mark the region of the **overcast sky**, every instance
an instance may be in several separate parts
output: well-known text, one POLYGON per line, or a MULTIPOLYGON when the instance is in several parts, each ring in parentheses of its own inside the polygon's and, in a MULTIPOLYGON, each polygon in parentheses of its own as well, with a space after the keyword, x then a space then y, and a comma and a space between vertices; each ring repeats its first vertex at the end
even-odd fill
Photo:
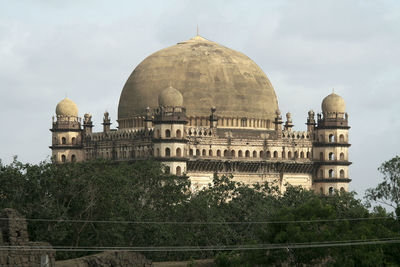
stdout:
POLYGON ((204 1, 123 1, 79 0, 62 1, 46 0, 0 0, 0 107, 2 123, 0 134, 0 159, 5 163, 11 162, 14 155, 24 162, 36 163, 49 157, 51 138, 50 127, 56 104, 66 96, 76 102, 81 116, 87 112, 92 113, 95 124, 94 131, 101 131, 102 114, 106 110, 110 112, 115 127, 119 97, 123 86, 132 71, 145 57, 158 50, 195 36, 197 24, 203 37, 244 53, 256 62, 268 76, 274 86, 282 114, 291 111, 296 130, 304 130, 307 113, 310 108, 319 113, 322 99, 331 92, 332 88, 345 99, 351 127, 350 134, 351 145, 349 156, 353 164, 350 168, 351 188, 363 196, 365 189, 376 185, 382 178, 377 169, 381 163, 399 154, 400 142, 399 106, 400 72, 400 1, 337 0, 293 1, 204 1))

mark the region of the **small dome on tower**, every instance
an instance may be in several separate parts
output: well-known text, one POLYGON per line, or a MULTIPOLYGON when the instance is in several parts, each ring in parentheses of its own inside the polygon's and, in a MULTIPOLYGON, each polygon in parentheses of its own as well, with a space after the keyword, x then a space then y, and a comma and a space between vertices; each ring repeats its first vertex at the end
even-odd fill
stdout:
POLYGON ((333 92, 334 93, 332 93, 323 99, 322 104, 322 112, 325 113, 345 113, 345 103, 343 98, 333 92))
POLYGON ((71 100, 67 97, 65 98, 57 104, 56 109, 56 115, 59 116, 77 117, 78 115, 78 108, 76 104, 71 100))
POLYGON ((159 106, 165 106, 163 107, 171 106, 175 107, 176 106, 183 106, 183 97, 180 91, 170 86, 169 87, 165 89, 159 94, 158 98, 158 102, 159 106))

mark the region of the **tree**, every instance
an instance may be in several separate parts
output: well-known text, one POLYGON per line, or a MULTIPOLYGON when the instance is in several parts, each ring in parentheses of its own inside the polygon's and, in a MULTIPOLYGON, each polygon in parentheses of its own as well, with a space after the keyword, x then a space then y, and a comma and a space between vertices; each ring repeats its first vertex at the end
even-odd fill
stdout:
POLYGON ((400 216, 400 157, 396 156, 390 160, 383 163, 378 169, 383 175, 383 182, 379 183, 376 188, 371 188, 366 191, 366 196, 367 200, 390 206, 395 210, 396 216, 400 216))

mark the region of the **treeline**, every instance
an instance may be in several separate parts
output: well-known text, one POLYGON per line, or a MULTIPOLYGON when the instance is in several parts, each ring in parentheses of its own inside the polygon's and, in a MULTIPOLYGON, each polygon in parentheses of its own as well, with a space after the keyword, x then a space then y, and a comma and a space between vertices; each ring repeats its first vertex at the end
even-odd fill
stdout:
MULTIPOLYGON (((147 161, 132 163, 118 163, 101 160, 82 163, 57 165, 46 162, 35 165, 22 163, 15 160, 11 165, 0 165, 0 208, 13 208, 29 219, 45 219, 49 221, 28 221, 30 240, 47 241, 54 246, 99 247, 178 247, 184 250, 188 247, 214 248, 209 250, 164 251, 142 252, 153 261, 184 260, 192 258, 215 258, 219 266, 261 266, 287 263, 291 265, 316 264, 339 266, 361 266, 400 265, 400 245, 396 243, 380 244, 374 241, 399 239, 399 222, 393 214, 380 207, 369 210, 367 205, 354 197, 354 193, 337 193, 330 197, 320 196, 311 191, 291 186, 282 195, 277 188, 264 184, 250 187, 233 181, 231 177, 214 177, 214 185, 192 193, 187 177, 178 177, 164 173, 159 162, 147 161), (247 250, 229 250, 229 246, 255 248, 247 250), (369 245, 342 245, 349 242, 353 243, 369 241, 369 245), (271 246, 279 246, 275 249, 265 249, 271 246), (215 250, 227 247, 227 251, 215 250), (61 220, 77 220, 67 222, 61 220)), ((85 255, 85 252, 57 252, 58 260, 85 255)), ((377 191, 369 190, 369 199, 379 199, 377 191)))

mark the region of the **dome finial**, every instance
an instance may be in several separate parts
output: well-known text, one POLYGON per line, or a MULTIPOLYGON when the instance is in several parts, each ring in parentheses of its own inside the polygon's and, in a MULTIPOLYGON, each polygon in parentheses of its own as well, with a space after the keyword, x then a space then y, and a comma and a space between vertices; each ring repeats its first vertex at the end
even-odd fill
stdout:
POLYGON ((335 89, 333 87, 332 91, 333 95, 335 93, 335 89))
POLYGON ((199 36, 199 27, 197 23, 197 32, 196 36, 199 36))

